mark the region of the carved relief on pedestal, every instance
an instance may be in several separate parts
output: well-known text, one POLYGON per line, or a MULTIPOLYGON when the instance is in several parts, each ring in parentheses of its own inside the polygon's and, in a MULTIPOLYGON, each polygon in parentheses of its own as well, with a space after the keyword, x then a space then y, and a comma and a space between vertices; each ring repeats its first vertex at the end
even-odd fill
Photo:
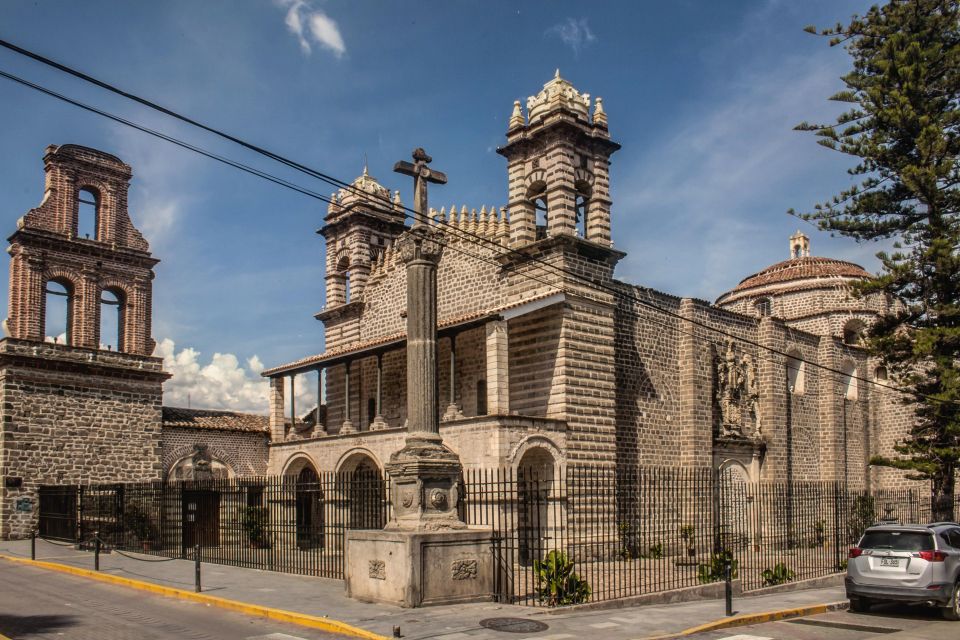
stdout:
POLYGON ((478 561, 475 559, 460 559, 462 560, 457 560, 452 563, 452 578, 455 580, 461 580, 476 579, 478 571, 478 561))
POLYGON ((368 574, 371 579, 384 580, 386 579, 385 570, 385 562, 382 560, 369 560, 368 574))
POLYGON ((759 385, 757 363, 750 354, 737 353, 732 341, 727 341, 724 355, 718 355, 715 361, 716 377, 715 397, 720 410, 720 426, 718 435, 722 438, 738 438, 761 439, 761 427, 759 417, 759 385))

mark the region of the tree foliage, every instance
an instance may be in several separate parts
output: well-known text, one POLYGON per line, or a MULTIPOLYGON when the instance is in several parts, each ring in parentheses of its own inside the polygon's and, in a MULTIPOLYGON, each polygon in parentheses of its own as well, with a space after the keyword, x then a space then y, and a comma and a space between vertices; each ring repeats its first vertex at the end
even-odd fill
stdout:
POLYGON ((883 268, 878 278, 859 286, 861 294, 882 292, 899 302, 871 331, 866 344, 880 358, 906 393, 904 401, 913 406, 917 418, 908 437, 896 446, 897 457, 873 459, 873 463, 909 470, 914 478, 931 480, 934 516, 952 519, 955 473, 960 455, 960 294, 958 155, 960 151, 960 11, 957 0, 893 0, 852 18, 849 24, 821 30, 807 26, 806 31, 829 38, 831 45, 843 44, 853 60, 853 69, 841 78, 847 87, 829 99, 850 105, 832 124, 801 123, 796 129, 815 133, 819 144, 858 159, 848 171, 856 183, 802 216, 823 228, 860 240, 894 239, 894 251, 878 253, 883 268))

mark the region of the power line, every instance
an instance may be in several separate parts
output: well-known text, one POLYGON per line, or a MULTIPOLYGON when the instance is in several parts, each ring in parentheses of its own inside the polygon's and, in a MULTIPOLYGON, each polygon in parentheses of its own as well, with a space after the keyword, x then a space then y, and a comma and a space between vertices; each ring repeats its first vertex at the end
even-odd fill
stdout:
MULTIPOLYGON (((718 334, 730 340, 749 345, 785 358, 792 358, 815 368, 847 378, 854 379, 910 397, 920 397, 933 402, 960 404, 955 401, 936 398, 899 388, 811 361, 712 326, 695 318, 689 318, 627 293, 618 288, 551 264, 535 256, 528 256, 511 247, 504 247, 495 240, 452 225, 447 220, 430 218, 429 212, 422 215, 423 221, 451 228, 453 233, 476 244, 493 245, 502 255, 509 254, 522 257, 548 273, 563 275, 609 293, 614 296, 718 334)), ((350 184, 229 134, 111 85, 86 74, 0 39, 0 45, 11 50, 189 124, 195 126, 327 183, 368 198, 372 196, 393 208, 394 204, 387 198, 361 191, 350 184)), ((136 129, 293 190, 328 203, 333 202, 330 198, 278 177, 207 151, 190 144, 80 102, 8 73, 0 71, 1 76, 83 109, 136 129)), ((405 217, 416 219, 416 211, 401 205, 405 217)))

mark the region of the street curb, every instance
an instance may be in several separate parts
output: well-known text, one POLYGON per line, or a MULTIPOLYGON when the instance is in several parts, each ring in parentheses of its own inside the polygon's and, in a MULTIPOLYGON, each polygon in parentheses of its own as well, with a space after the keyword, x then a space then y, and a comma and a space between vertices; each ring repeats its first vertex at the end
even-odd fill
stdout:
MULTIPOLYGON (((12 557, 0 554, 0 558, 11 562, 70 574, 116 585, 128 587, 166 596, 192 601, 232 611, 340 634, 368 640, 390 640, 386 637, 331 618, 320 617, 236 601, 180 589, 103 573, 61 564, 12 557)), ((1 634, 0 640, 5 640, 1 634)))
POLYGON ((729 628, 776 621, 786 619, 820 614, 835 611, 848 609, 849 605, 848 601, 841 601, 773 611, 745 614, 724 618, 686 629, 677 633, 649 637, 644 640, 669 640, 706 632, 729 628))

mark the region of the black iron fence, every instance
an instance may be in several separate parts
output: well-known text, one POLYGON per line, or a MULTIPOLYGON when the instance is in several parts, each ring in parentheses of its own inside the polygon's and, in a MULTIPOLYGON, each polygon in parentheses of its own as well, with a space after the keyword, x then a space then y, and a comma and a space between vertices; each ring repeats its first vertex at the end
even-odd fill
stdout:
POLYGON ((341 579, 344 574, 344 536, 346 529, 383 528, 389 515, 386 484, 379 474, 358 472, 349 474, 314 474, 295 476, 248 477, 217 480, 47 487, 40 490, 40 536, 87 544, 97 535, 107 548, 111 548, 167 557, 193 558, 196 552, 206 562, 341 579))
MULTIPOLYGON (((921 523, 930 519, 929 492, 925 489, 873 492, 851 490, 838 483, 749 483, 704 469, 643 468, 620 472, 607 468, 546 468, 464 470, 459 514, 468 524, 492 528, 495 534, 496 591, 501 602, 536 605, 608 600, 701 585, 721 580, 728 559, 745 591, 842 572, 848 550, 866 526, 885 518, 921 523), (558 597, 556 587, 562 578, 567 591, 558 597)), ((347 529, 381 529, 390 518, 389 481, 376 473, 309 473, 294 476, 248 477, 218 480, 82 486, 50 486, 40 488, 40 536, 83 543, 98 536, 107 547, 173 558, 193 558, 199 552, 201 561, 339 579, 344 577, 344 544, 347 529)))

